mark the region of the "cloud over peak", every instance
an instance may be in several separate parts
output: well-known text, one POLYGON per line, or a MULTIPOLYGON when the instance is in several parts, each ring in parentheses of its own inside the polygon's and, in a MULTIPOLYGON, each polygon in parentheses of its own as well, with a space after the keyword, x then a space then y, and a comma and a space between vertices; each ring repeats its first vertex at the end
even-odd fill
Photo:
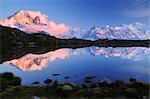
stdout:
POLYGON ((68 26, 66 24, 62 23, 59 23, 61 24, 55 22, 51 20, 48 20, 48 17, 44 14, 39 11, 29 11, 31 10, 26 11, 22 10, 22 11, 17 12, 13 15, 0 21, 0 24, 6 26, 17 28, 29 33, 43 31, 51 35, 52 36, 60 37, 61 36, 68 31, 68 26))
POLYGON ((58 38, 71 38, 75 37, 76 38, 93 40, 102 39, 141 39, 149 39, 149 31, 147 31, 145 25, 138 22, 131 24, 125 24, 112 26, 108 25, 104 27, 101 28, 97 27, 92 27, 91 29, 87 30, 79 28, 72 28, 67 25, 63 23, 56 23, 55 21, 49 20, 47 16, 44 14, 38 11, 22 11, 24 10, 17 12, 11 16, 0 21, 0 24, 6 26, 20 29, 21 30, 28 33, 38 33, 40 32, 54 36, 58 38))

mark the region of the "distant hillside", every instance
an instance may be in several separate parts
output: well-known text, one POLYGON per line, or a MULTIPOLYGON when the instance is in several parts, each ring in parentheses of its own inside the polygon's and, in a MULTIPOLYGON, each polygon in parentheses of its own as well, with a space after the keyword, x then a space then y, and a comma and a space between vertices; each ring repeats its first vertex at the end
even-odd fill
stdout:
POLYGON ((93 41, 80 39, 73 38, 71 39, 59 39, 53 36, 50 36, 46 34, 38 33, 28 34, 15 28, 6 27, 1 25, 0 26, 0 30, 1 40, 0 38, 1 44, 0 43, 1 52, 1 56, 0 63, 2 63, 2 62, 16 58, 22 57, 22 56, 27 54, 30 53, 40 54, 44 53, 61 48, 77 48, 93 46, 106 47, 144 47, 149 47, 150 43, 149 40, 115 40, 117 39, 110 40, 106 39, 93 41))
POLYGON ((2 45, 9 46, 18 45, 20 45, 24 44, 22 45, 35 44, 41 44, 39 45, 44 44, 55 44, 56 38, 52 36, 49 36, 45 34, 35 33, 37 34, 28 34, 15 28, 11 28, 2 26, 0 25, 1 42, 2 45))
POLYGON ((47 34, 38 33, 28 34, 24 32, 19 30, 19 29, 7 27, 0 25, 0 34, 1 38, 0 40, 1 44, 0 45, 1 50, 0 57, 1 55, 0 63, 2 63, 2 62, 16 58, 18 58, 26 54, 30 53, 34 53, 39 54, 51 51, 51 50, 55 50, 61 48, 75 48, 91 46, 91 41, 86 40, 74 39, 76 38, 70 39, 57 39, 56 37, 47 35, 47 34))

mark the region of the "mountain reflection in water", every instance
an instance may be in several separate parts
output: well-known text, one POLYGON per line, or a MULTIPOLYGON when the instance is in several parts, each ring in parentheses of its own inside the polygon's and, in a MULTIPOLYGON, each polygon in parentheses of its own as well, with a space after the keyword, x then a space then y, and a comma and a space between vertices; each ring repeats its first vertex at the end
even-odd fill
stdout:
POLYGON ((53 76, 53 74, 59 74, 61 75, 57 77, 58 81, 61 82, 66 81, 64 80, 70 81, 70 80, 76 83, 82 83, 83 79, 86 75, 92 75, 96 76, 95 80, 102 79, 103 77, 107 77, 111 79, 112 80, 121 79, 126 81, 127 79, 131 77, 147 82, 149 82, 149 60, 150 50, 149 48, 139 47, 118 47, 114 48, 110 47, 107 48, 103 47, 97 47, 93 46, 93 47, 80 48, 76 49, 70 49, 66 48, 60 49, 46 53, 42 54, 27 54, 20 58, 11 60, 12 61, 6 61, 0 65, 0 73, 5 72, 11 72, 15 75, 20 77, 22 80, 22 84, 29 85, 35 81, 43 82, 46 78, 55 79, 57 78, 53 76), (65 77, 69 77, 69 79, 64 79, 65 77))
POLYGON ((7 63, 11 64, 24 71, 31 71, 40 70, 45 67, 48 66, 48 62, 53 62, 58 59, 65 59, 70 57, 74 55, 78 55, 89 54, 95 56, 103 56, 107 58, 112 57, 118 57, 122 59, 127 59, 135 61, 137 61, 148 55, 150 51, 149 48, 139 47, 134 47, 122 48, 120 47, 116 48, 108 47, 110 48, 100 47, 87 47, 89 48, 72 49, 60 49, 43 54, 38 55, 36 54, 28 54, 18 59, 14 59, 10 61, 6 62, 7 63))
POLYGON ((61 49, 54 51, 39 55, 33 54, 28 54, 18 59, 16 59, 6 62, 9 63, 24 71, 29 71, 40 70, 44 67, 48 66, 48 62, 50 61, 51 62, 55 61, 57 58, 64 59, 68 57, 69 56, 68 51, 67 49, 61 49))

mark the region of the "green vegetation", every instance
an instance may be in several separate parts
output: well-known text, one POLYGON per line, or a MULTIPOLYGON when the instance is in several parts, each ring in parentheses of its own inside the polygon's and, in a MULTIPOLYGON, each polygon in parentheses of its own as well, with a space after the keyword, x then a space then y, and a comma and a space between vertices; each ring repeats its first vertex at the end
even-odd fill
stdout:
POLYGON ((33 82, 31 86, 20 86, 20 82, 21 82, 20 78, 16 77, 14 77, 12 73, 2 73, 4 74, 0 74, 1 80, 1 84, 4 89, 2 90, 0 95, 1 99, 12 99, 13 96, 13 99, 30 99, 36 97, 40 97, 41 99, 50 98, 52 99, 57 98, 140 98, 138 99, 144 98, 148 99, 149 98, 149 90, 150 84, 137 81, 135 78, 131 78, 130 77, 129 82, 126 83, 120 80, 117 80, 111 83, 104 81, 96 83, 97 82, 92 82, 92 80, 91 78, 91 82, 88 83, 84 82, 84 83, 80 85, 69 82, 64 83, 60 83, 56 80, 46 79, 46 80, 42 82, 45 83, 45 86, 40 86, 37 84, 41 83, 37 81, 33 82), (8 86, 4 88, 3 86, 8 86))
POLYGON ((0 75, 0 83, 1 87, 0 88, 0 92, 3 91, 9 87, 7 86, 16 86, 21 85, 21 79, 19 77, 15 77, 12 73, 8 72, 1 74, 0 75))

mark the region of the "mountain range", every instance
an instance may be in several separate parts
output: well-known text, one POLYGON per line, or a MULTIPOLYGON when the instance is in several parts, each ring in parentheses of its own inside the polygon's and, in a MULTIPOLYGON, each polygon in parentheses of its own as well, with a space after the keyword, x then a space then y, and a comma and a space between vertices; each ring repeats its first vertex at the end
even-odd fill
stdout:
POLYGON ((88 30, 86 30, 82 28, 72 28, 69 26, 63 23, 60 23, 60 24, 48 19, 48 17, 44 14, 38 11, 26 11, 22 10, 17 12, 11 16, 0 21, 0 23, 1 25, 19 29, 29 34, 36 33, 42 32, 40 33, 51 35, 49 36, 54 36, 58 38, 76 38, 92 40, 105 39, 131 39, 135 40, 136 39, 140 40, 145 39, 149 39, 150 37, 150 32, 146 31, 136 24, 123 24, 115 26, 113 26, 107 25, 101 28, 99 27, 95 27, 95 26, 88 30))
POLYGON ((147 56, 147 53, 150 53, 150 50, 148 48, 140 47, 134 47, 120 48, 122 47, 117 48, 107 47, 109 48, 101 47, 88 47, 88 48, 70 49, 62 48, 64 49, 59 49, 54 51, 48 52, 44 54, 28 54, 22 57, 17 59, 13 59, 9 61, 6 61, 6 63, 10 64, 24 71, 32 71, 41 70, 49 65, 50 65, 51 62, 55 62, 58 59, 66 59, 71 57, 72 56, 82 55, 89 54, 93 56, 103 56, 107 58, 115 57, 117 58, 126 59, 134 61, 142 60, 143 58, 147 56))

